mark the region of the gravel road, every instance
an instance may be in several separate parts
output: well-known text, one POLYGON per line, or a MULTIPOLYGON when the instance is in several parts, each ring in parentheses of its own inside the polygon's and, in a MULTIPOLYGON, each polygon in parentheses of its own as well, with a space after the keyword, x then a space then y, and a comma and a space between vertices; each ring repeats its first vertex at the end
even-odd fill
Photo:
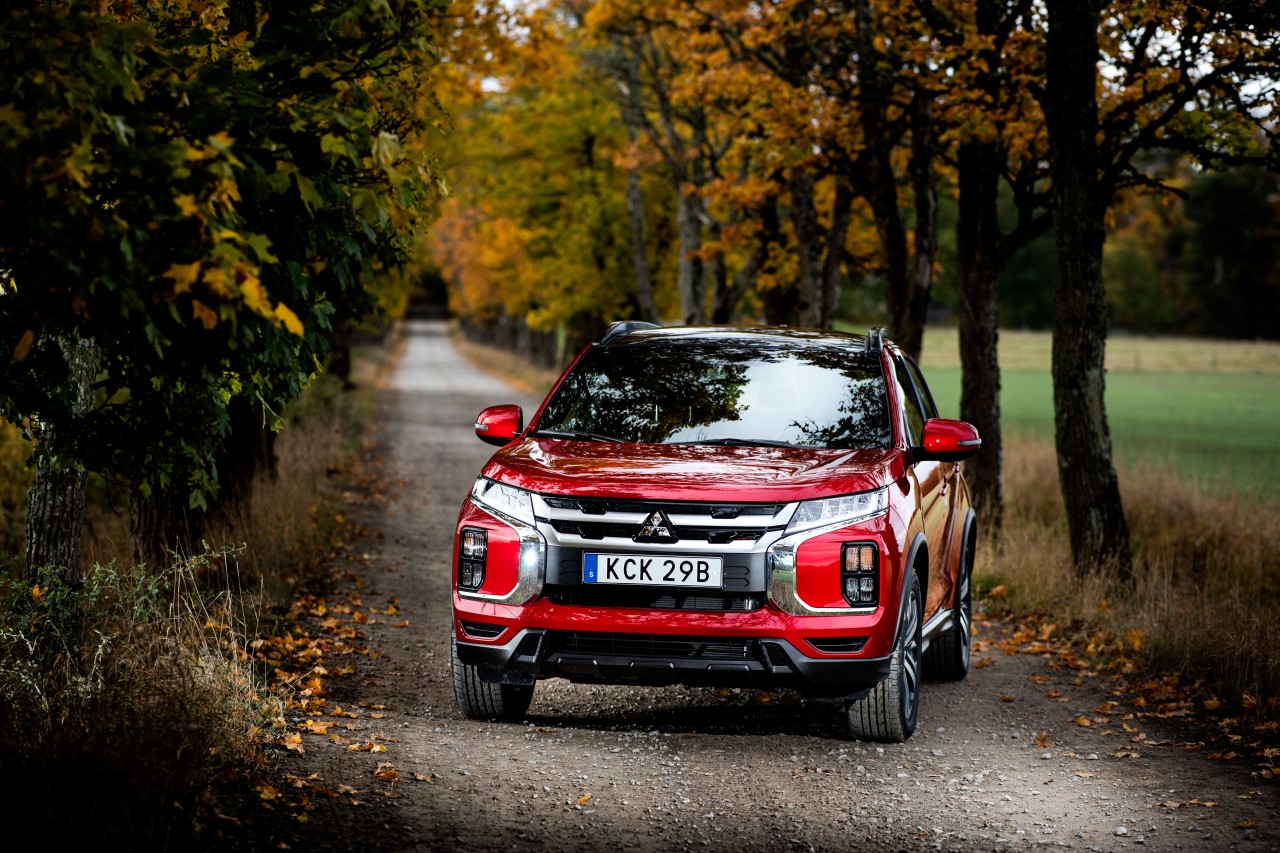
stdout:
POLYGON ((516 401, 530 414, 538 401, 473 368, 453 351, 442 322, 408 323, 404 351, 382 394, 380 453, 391 500, 367 500, 352 513, 373 533, 358 545, 351 589, 375 610, 394 600, 401 613, 359 626, 365 641, 383 657, 357 661, 357 676, 327 682, 330 702, 361 711, 351 730, 387 738, 387 753, 354 752, 324 736, 306 736, 306 754, 283 757, 280 769, 345 793, 316 799, 304 828, 306 845, 320 849, 594 850, 607 845, 621 850, 728 849, 763 850, 997 850, 1048 847, 1082 850, 1277 850, 1280 840, 1275 782, 1252 780, 1247 762, 1214 761, 1185 744, 1189 734, 1137 716, 1125 720, 1122 707, 1087 729, 1071 722, 1110 699, 1092 682, 1052 668, 1038 655, 1006 655, 994 644, 1008 628, 994 621, 978 623, 991 662, 960 683, 925 685, 917 734, 905 745, 879 746, 845 740, 840 704, 786 693, 583 686, 557 681, 540 682, 525 724, 469 722, 455 708, 448 667, 450 549, 457 508, 491 450, 472 435, 473 415, 487 404, 516 401), (399 782, 375 780, 378 763, 394 764, 399 782))

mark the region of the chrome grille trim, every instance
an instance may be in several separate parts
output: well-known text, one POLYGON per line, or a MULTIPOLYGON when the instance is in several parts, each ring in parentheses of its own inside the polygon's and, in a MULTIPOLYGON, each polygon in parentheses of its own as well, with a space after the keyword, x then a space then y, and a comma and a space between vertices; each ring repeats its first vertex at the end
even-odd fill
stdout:
POLYGON ((660 553, 761 553, 780 537, 797 506, 797 502, 768 504, 617 500, 534 495, 534 511, 540 531, 553 543, 573 548, 660 553), (632 542, 632 538, 649 515, 659 509, 666 514, 680 539, 673 543, 632 542))

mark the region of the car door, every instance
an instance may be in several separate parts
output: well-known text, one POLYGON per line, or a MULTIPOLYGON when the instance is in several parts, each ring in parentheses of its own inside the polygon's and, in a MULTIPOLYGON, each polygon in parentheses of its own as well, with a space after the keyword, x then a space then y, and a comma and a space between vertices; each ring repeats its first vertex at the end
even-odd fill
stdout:
MULTIPOLYGON (((911 466, 919 491, 920 508, 925 536, 929 547, 929 576, 925 607, 926 620, 951 600, 952 580, 946 572, 946 558, 949 550, 951 490, 955 464, 935 461, 917 461, 911 466)), ((902 396, 908 442, 911 447, 919 447, 922 443, 923 424, 929 419, 938 416, 935 404, 914 362, 900 353, 895 355, 894 363, 902 396)))

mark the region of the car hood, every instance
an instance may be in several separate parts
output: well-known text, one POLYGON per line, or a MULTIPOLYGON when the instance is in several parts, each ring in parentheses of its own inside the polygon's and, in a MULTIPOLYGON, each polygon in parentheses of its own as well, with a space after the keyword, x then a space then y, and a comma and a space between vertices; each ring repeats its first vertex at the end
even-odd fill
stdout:
POLYGON ((889 484, 900 474, 901 454, 895 450, 828 450, 745 446, 630 444, 525 437, 498 451, 482 471, 486 477, 544 494, 623 499, 770 502, 789 502, 865 491, 889 484))

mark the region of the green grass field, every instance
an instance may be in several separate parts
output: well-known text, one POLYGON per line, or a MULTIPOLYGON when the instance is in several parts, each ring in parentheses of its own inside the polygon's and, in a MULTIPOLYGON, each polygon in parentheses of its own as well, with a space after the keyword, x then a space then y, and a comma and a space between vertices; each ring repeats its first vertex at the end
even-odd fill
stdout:
MULTIPOLYGON (((1280 469, 1280 344, 1166 339, 1117 338, 1108 347, 1107 404, 1117 462, 1121 466, 1174 466, 1191 479, 1219 490, 1247 493, 1275 501, 1274 488, 1280 469)), ((1053 433, 1052 385, 1049 370, 1050 337, 1046 333, 1002 332, 1002 419, 1008 434, 1051 440, 1053 433)), ((960 377, 954 330, 929 329, 922 362, 942 414, 954 416, 959 412, 960 377)))

